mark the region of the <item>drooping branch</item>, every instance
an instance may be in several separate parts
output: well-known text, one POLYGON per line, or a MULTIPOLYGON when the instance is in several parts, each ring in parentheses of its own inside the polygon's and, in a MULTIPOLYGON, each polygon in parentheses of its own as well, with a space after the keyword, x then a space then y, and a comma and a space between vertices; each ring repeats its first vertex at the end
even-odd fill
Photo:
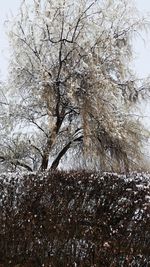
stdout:
POLYGON ((63 148, 59 153, 51 165, 51 168, 49 168, 55 170, 58 166, 60 162, 60 161, 62 158, 66 153, 69 149, 72 143, 77 142, 81 142, 83 140, 83 136, 81 136, 76 138, 72 141, 69 141, 63 148))
POLYGON ((19 166, 25 168, 27 171, 32 172, 33 171, 31 167, 25 163, 20 161, 16 159, 12 160, 14 159, 9 159, 3 156, 0 156, 0 161, 3 162, 8 162, 12 165, 16 167, 19 166))

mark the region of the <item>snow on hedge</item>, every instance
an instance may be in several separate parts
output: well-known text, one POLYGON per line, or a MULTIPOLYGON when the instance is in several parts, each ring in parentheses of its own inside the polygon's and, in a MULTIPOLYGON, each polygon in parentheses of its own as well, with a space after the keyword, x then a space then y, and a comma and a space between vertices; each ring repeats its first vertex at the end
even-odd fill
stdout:
POLYGON ((0 181, 1 194, 0 199, 0 260, 2 265, 14 266, 18 264, 26 264, 26 266, 81 266, 85 267, 98 266, 142 266, 149 267, 150 261, 150 174, 146 173, 133 173, 126 175, 120 175, 109 173, 102 173, 98 172, 94 173, 85 171, 77 172, 63 172, 11 174, 1 174, 0 181))

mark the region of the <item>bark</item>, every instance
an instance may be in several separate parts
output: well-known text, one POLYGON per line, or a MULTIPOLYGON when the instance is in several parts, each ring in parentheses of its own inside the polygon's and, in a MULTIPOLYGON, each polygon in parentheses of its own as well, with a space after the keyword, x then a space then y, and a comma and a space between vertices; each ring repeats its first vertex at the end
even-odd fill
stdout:
POLYGON ((43 171, 47 169, 48 165, 49 155, 47 155, 45 154, 42 159, 41 167, 41 171, 43 171))
POLYGON ((48 139, 43 153, 41 167, 40 166, 41 171, 43 171, 47 169, 48 167, 49 156, 52 145, 54 143, 55 135, 54 137, 55 132, 53 130, 53 134, 51 134, 51 135, 48 139))
POLYGON ((41 171, 47 170, 48 166, 49 157, 52 146, 55 142, 60 129, 63 121, 65 117, 65 113, 61 114, 59 114, 59 110, 58 103, 56 108, 57 112, 57 119, 56 124, 52 131, 52 132, 48 138, 45 148, 42 159, 41 168, 40 167, 41 171))

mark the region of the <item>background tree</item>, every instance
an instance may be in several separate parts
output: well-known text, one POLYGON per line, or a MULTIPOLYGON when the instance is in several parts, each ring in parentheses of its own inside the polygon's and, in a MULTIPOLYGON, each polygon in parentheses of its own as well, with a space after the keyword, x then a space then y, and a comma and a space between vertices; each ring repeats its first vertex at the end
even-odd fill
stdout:
POLYGON ((132 57, 132 40, 136 33, 147 26, 147 22, 141 18, 132 3, 126 0, 110 1, 90 1, 80 0, 76 2, 72 0, 60 0, 56 1, 39 0, 33 1, 30 7, 27 1, 23 1, 19 16, 11 22, 12 27, 9 32, 12 57, 10 64, 10 77, 11 93, 13 97, 10 102, 14 128, 16 133, 17 125, 26 130, 17 131, 23 139, 23 145, 27 150, 25 161, 29 168, 45 170, 49 167, 56 168, 64 159, 73 157, 72 161, 75 168, 75 161, 80 162, 82 166, 95 167, 107 170, 128 170, 138 163, 142 156, 141 149, 144 138, 141 124, 129 115, 138 99, 140 91, 144 94, 145 87, 138 84, 130 69, 129 64, 132 57))

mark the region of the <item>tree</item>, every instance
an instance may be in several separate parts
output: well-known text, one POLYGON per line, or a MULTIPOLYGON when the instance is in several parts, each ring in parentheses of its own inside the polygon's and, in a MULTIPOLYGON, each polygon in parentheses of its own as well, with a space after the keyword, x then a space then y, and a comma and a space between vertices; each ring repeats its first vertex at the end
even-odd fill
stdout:
POLYGON ((143 140, 142 127, 139 122, 134 119, 129 115, 139 98, 139 93, 144 91, 137 83, 129 67, 129 63, 132 57, 132 40, 135 34, 146 26, 146 21, 140 17, 128 0, 108 1, 90 1, 80 0, 76 2, 72 0, 35 0, 29 8, 27 1, 23 1, 20 11, 20 16, 12 21, 12 28, 9 32, 12 55, 10 66, 10 84, 13 91, 13 100, 11 100, 11 115, 21 127, 29 127, 24 140, 24 147, 28 147, 27 160, 29 168, 33 169, 30 157, 37 155, 36 169, 47 170, 51 161, 51 168, 57 168, 60 162, 66 157, 70 158, 74 154, 84 165, 84 161, 90 167, 97 167, 102 169, 121 170, 127 170, 141 159, 141 144, 143 140))

